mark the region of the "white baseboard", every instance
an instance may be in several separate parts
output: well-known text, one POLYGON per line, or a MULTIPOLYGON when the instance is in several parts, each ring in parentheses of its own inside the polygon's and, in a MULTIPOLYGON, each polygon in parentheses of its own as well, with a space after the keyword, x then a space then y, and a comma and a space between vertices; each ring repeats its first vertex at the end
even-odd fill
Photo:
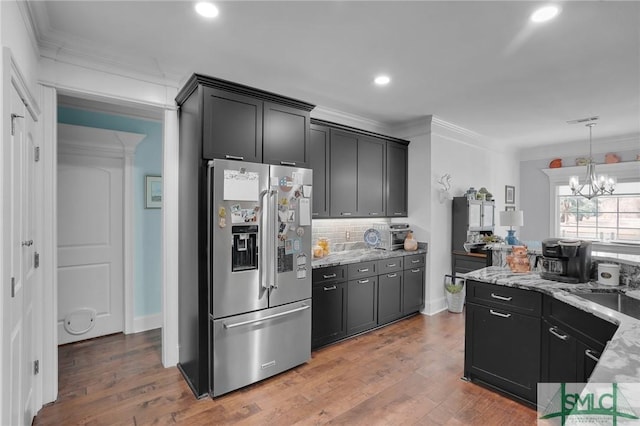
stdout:
POLYGON ((133 321, 133 327, 132 334, 159 328, 163 327, 162 326, 162 313, 157 313, 159 314, 154 314, 145 316, 135 317, 133 321))
POLYGON ((430 316, 434 315, 447 309, 447 304, 446 299, 447 298, 443 297, 438 299, 429 301, 425 305, 425 307, 422 312, 423 313, 430 316))

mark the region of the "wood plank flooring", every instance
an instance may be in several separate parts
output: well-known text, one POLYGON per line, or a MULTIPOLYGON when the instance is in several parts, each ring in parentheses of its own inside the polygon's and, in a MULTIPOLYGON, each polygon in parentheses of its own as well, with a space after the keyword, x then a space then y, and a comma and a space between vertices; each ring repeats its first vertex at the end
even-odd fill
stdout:
POLYGON ((536 425, 537 414, 534 410, 477 385, 462 381, 464 344, 464 315, 444 312, 433 316, 417 315, 373 332, 313 352, 309 362, 285 373, 215 399, 196 400, 177 368, 163 368, 161 364, 161 340, 160 329, 127 336, 120 334, 62 346, 59 350, 59 396, 57 401, 44 407, 35 418, 34 425, 136 425, 159 424, 209 425, 305 425, 328 424, 357 425, 536 425))

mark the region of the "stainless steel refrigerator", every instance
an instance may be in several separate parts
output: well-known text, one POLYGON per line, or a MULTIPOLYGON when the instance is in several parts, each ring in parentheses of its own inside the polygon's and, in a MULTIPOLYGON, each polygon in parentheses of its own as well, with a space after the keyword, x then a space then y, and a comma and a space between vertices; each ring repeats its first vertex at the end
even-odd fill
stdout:
POLYGON ((312 171, 307 169, 217 159, 208 162, 207 174, 208 188, 208 257, 210 342, 210 394, 218 396, 289 369, 305 362, 310 358, 311 342, 311 245, 312 171))

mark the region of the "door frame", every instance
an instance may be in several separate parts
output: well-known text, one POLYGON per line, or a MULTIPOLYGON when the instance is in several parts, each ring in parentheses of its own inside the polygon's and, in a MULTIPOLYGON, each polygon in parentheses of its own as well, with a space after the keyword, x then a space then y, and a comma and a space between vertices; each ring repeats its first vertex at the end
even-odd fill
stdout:
MULTIPOLYGON (((65 134, 65 139, 57 140, 58 154, 67 154, 80 157, 85 156, 123 159, 123 186, 122 190, 123 210, 123 244, 122 249, 123 265, 124 333, 129 334, 136 332, 134 324, 134 231, 133 208, 134 204, 133 185, 133 172, 136 146, 148 135, 134 133, 58 123, 57 128, 57 136, 62 130, 65 134), (92 146, 87 146, 86 142, 91 138, 92 146)), ((57 211, 55 211, 56 219, 57 221, 57 211)))
POLYGON ((43 107, 41 156, 43 160, 43 208, 45 212, 43 225, 44 233, 43 239, 45 256, 41 257, 42 275, 51 279, 51 284, 44 286, 42 293, 44 302, 42 323, 43 333, 43 352, 41 373, 43 377, 43 404, 57 400, 58 390, 57 314, 57 218, 55 213, 57 196, 57 121, 58 93, 86 99, 93 99, 119 106, 132 106, 152 112, 161 112, 163 127, 163 164, 162 169, 163 185, 162 232, 162 361, 164 367, 172 367, 178 363, 178 251, 178 156, 179 152, 178 111, 176 106, 133 102, 118 96, 99 95, 83 90, 75 90, 55 84, 41 84, 41 99, 43 107))

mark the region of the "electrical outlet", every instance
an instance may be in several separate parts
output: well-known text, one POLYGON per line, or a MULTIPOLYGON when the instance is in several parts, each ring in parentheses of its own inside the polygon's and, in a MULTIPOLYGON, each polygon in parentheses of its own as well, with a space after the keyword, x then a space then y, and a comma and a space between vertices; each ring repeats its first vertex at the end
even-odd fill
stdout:
POLYGON ((345 231, 345 239, 346 241, 350 241, 350 231, 345 231))

